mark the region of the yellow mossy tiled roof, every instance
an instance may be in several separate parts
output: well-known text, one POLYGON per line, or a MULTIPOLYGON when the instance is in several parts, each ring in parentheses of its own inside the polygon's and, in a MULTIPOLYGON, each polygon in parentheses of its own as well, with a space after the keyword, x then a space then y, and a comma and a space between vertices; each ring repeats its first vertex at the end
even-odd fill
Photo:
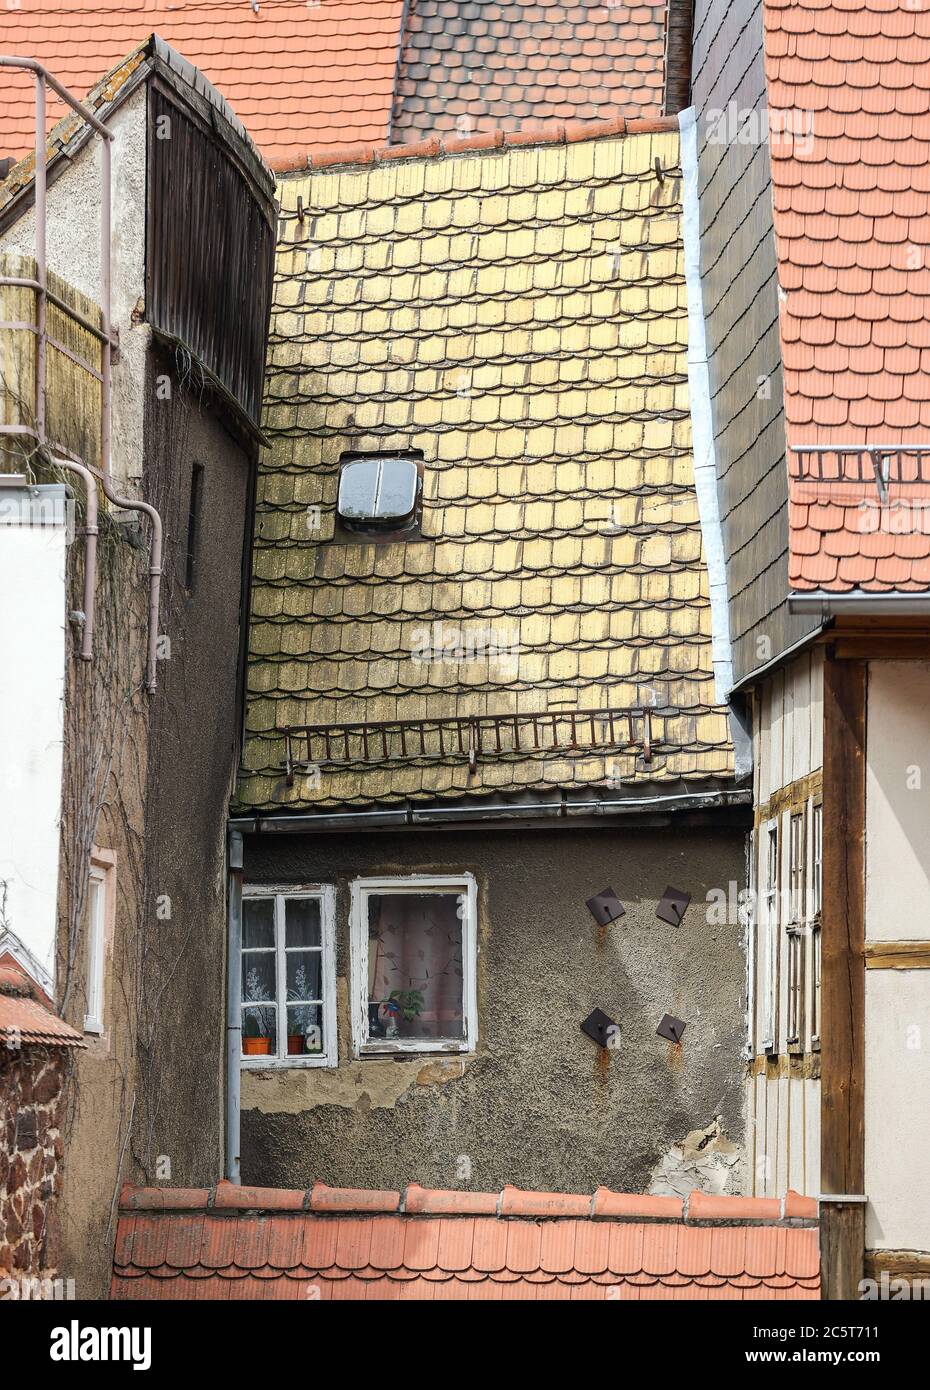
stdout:
POLYGON ((293 809, 599 785, 702 783, 733 776, 726 713, 715 704, 708 588, 694 488, 688 403, 678 135, 675 130, 324 169, 280 184, 282 206, 264 424, 272 443, 259 480, 251 619, 246 746, 237 801, 241 809, 293 809), (473 773, 462 756, 327 768, 286 783, 284 730, 291 726, 632 706, 643 702, 669 714, 650 763, 633 753, 481 757, 473 773), (423 450, 423 540, 378 545, 333 542, 340 455, 376 449, 423 450), (495 641, 505 652, 459 662, 419 661, 418 651, 433 633, 446 642, 495 641))

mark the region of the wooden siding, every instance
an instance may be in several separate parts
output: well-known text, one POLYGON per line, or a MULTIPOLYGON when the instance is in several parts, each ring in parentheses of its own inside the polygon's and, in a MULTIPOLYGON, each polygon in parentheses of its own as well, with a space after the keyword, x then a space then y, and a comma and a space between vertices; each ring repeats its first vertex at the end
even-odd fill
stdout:
POLYGON ((702 276, 720 502, 727 567, 735 682, 781 654, 818 625, 811 617, 790 616, 787 610, 788 576, 787 480, 775 245, 773 233, 769 147, 765 141, 743 142, 732 137, 749 112, 757 122, 766 108, 761 5, 752 0, 698 0, 695 6, 692 99, 698 115, 699 189, 701 216, 702 276), (708 114, 727 111, 733 103, 733 116, 726 122, 728 139, 719 141, 719 123, 708 114))
MULTIPOLYGON (((804 985, 805 1034, 801 1043, 788 1048, 788 938, 782 914, 776 928, 775 980, 776 1000, 775 1051, 768 1055, 756 1046, 763 1026, 763 951, 760 939, 751 954, 752 1050, 746 1096, 753 1196, 781 1196, 789 1187, 810 1195, 820 1191, 820 1056, 810 1036, 813 998, 812 961, 809 939, 805 941, 804 985)), ((784 895, 788 885, 790 823, 793 812, 822 798, 823 729, 823 648, 818 645, 772 674, 754 693, 753 716, 755 853, 758 857, 754 880, 761 901, 765 875, 765 828, 774 819, 779 825, 779 889, 784 895)))
POLYGON ((146 270, 146 313, 153 327, 188 349, 255 426, 259 421, 273 269, 274 225, 271 201, 261 196, 219 136, 153 82, 150 93, 146 270), (177 236, 178 226, 186 228, 184 237, 177 236))

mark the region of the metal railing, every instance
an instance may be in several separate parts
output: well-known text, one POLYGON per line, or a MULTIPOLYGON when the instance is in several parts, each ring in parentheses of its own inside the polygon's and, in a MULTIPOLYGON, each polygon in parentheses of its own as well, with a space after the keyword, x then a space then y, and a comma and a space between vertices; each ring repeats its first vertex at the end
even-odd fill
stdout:
POLYGON ((153 694, 156 688, 158 621, 162 563, 163 527, 158 511, 143 501, 119 496, 111 480, 112 360, 118 341, 111 323, 111 262, 112 130, 37 61, 30 58, 0 55, 0 66, 35 74, 35 277, 0 276, 0 285, 31 290, 36 294, 36 325, 11 325, 36 331, 36 393, 35 430, 26 425, 0 425, 0 434, 29 434, 40 449, 47 452, 47 349, 50 344, 68 355, 101 382, 101 466, 99 472, 79 459, 50 456, 53 465, 80 475, 87 489, 87 511, 84 587, 84 623, 81 659, 92 660, 97 530, 96 480, 98 476, 105 496, 118 508, 144 514, 150 520, 148 653, 146 689, 153 694), (49 289, 47 259, 47 166, 46 87, 50 87, 101 138, 100 277, 100 326, 96 326, 49 289), (50 302, 101 342, 100 372, 47 335, 47 310, 50 302))

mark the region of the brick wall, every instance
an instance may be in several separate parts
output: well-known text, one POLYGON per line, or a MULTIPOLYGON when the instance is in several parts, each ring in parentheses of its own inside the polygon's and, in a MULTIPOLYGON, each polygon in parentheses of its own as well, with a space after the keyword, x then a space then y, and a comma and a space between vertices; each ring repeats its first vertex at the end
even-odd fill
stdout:
POLYGON ((59 1049, 24 1044, 19 1050, 0 1046, 0 1273, 51 1276, 57 1272, 58 1246, 57 1196, 59 1191, 62 1142, 59 1127, 65 1054, 59 1049))

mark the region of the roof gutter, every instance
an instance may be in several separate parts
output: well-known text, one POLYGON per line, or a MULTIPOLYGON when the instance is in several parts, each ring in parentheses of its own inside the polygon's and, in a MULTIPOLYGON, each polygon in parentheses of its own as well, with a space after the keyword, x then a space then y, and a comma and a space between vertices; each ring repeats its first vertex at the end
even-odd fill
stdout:
POLYGON ((789 594, 789 612, 794 613, 818 613, 824 621, 838 615, 923 616, 930 617, 930 591, 921 594, 899 592, 879 593, 856 591, 837 593, 816 590, 808 592, 793 592, 789 594))
POLYGON ((289 833, 293 834, 386 828, 396 826, 418 826, 532 819, 563 820, 580 816, 615 817, 645 812, 677 810, 703 810, 751 804, 752 792, 749 788, 686 793, 634 798, 591 798, 584 800, 569 800, 564 796, 557 800, 499 805, 442 806, 438 805, 417 806, 410 804, 394 809, 282 814, 234 816, 228 821, 229 832, 244 834, 289 833))

